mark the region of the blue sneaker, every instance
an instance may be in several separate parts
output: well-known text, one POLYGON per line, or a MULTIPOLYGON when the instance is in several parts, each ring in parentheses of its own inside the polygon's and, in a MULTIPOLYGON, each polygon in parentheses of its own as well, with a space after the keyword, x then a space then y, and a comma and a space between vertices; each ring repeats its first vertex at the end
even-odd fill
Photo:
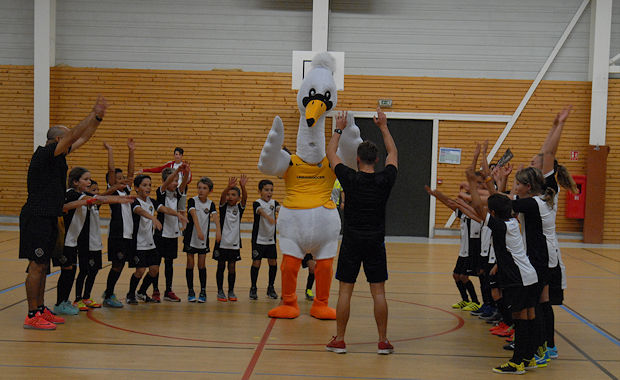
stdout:
POLYGON ((547 347, 547 352, 551 360, 552 359, 556 359, 559 357, 557 347, 553 346, 555 347, 547 347))
POLYGON ((488 304, 483 304, 478 310, 474 310, 470 312, 470 315, 477 316, 479 316, 488 312, 490 307, 492 307, 488 304))
POLYGON ((54 308, 54 312, 55 314, 64 315, 78 315, 79 313, 79 309, 75 307, 68 301, 64 301, 60 304, 55 306, 54 308))
POLYGON ((206 293, 205 291, 201 291, 198 298, 198 302, 201 303, 205 303, 206 301, 206 293))
POLYGON ((538 351, 534 356, 538 368, 543 368, 547 366, 547 360, 548 354, 545 350, 545 353, 539 356, 540 351, 538 351))
POLYGON ((190 290, 188 293, 188 302, 196 302, 196 298, 195 293, 193 290, 190 290))
POLYGON ((107 307, 116 308, 122 308, 123 304, 119 301, 115 294, 112 294, 110 297, 106 298, 104 297, 103 305, 107 307))

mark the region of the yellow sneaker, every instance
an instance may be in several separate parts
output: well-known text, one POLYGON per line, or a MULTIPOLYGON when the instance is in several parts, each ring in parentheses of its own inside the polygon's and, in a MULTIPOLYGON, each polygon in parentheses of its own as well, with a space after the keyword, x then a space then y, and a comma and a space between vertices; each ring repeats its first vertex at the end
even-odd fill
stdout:
POLYGON ((101 304, 100 304, 89 298, 90 299, 83 299, 80 301, 89 308, 100 308, 101 306, 101 304))
POLYGON ((313 293, 311 289, 306 289, 305 296, 308 301, 312 301, 314 300, 314 296, 313 293))
POLYGON ((79 311, 86 311, 88 310, 88 306, 83 302, 85 300, 81 300, 73 302, 73 306, 77 308, 78 308, 79 311))
POLYGON ((468 305, 469 303, 470 302, 466 301, 463 300, 459 302, 452 305, 451 307, 454 309, 461 309, 468 305))
POLYGON ((461 310, 466 311, 477 311, 481 306, 482 305, 474 302, 469 302, 468 305, 462 308, 461 309, 461 310))

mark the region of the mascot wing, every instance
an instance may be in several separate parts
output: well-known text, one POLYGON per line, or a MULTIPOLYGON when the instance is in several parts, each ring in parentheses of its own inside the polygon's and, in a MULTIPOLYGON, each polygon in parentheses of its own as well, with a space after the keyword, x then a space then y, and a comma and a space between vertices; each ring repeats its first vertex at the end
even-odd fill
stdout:
POLYGON ((285 173, 289 165, 290 159, 290 154, 283 150, 282 147, 284 140, 284 129, 282 121, 280 117, 276 116, 261 152, 258 164, 258 169, 263 173, 268 175, 281 176, 285 173))
POLYGON ((359 128, 355 123, 354 117, 352 112, 347 112, 347 126, 344 130, 340 139, 337 154, 346 166, 355 169, 357 168, 357 164, 356 160, 357 154, 357 148, 362 141, 359 128))

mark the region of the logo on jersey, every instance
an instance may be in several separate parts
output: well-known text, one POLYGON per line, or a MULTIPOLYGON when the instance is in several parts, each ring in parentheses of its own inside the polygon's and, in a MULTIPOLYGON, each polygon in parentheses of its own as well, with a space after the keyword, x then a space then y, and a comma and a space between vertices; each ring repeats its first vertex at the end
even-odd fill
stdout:
POLYGON ((209 210, 205 208, 204 210, 203 210, 205 214, 209 214, 209 210))
POLYGON ((41 248, 36 248, 34 252, 37 257, 42 257, 44 253, 44 250, 41 248))
POLYGON ((270 210, 272 210, 273 211, 275 207, 272 205, 270 206, 270 210))
POLYGON ((232 210, 233 215, 235 215, 235 217, 238 213, 238 211, 239 210, 236 209, 232 210))
POLYGON ((153 210, 153 206, 149 206, 149 210, 152 214, 153 210))

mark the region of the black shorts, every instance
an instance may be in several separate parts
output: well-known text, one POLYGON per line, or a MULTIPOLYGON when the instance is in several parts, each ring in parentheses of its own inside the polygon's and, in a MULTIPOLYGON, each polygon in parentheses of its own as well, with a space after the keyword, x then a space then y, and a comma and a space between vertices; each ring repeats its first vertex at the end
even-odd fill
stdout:
POLYGON ((65 246, 61 255, 57 257, 53 257, 52 260, 53 266, 64 267, 72 266, 77 264, 78 253, 79 247, 71 247, 65 246))
POLYGON ((459 256, 453 270, 453 273, 462 275, 473 276, 474 272, 472 264, 472 258, 470 257, 465 257, 459 256))
POLYGON ((481 254, 481 238, 470 238, 468 246, 468 252, 471 262, 470 264, 473 276, 478 276, 481 269, 483 269, 485 265, 485 261, 488 261, 488 258, 482 257, 481 254))
POLYGON ((157 250, 162 258, 167 259, 176 259, 178 256, 178 238, 155 237, 155 242, 157 250))
POLYGON ((156 265, 160 265, 161 261, 161 257, 156 249, 149 250, 136 250, 134 254, 128 261, 128 266, 131 268, 145 268, 156 265))
POLYGON ((133 256, 132 239, 118 238, 108 237, 108 261, 112 262, 113 266, 117 266, 117 264, 124 264, 127 260, 133 256))
POLYGON ((545 267, 543 268, 535 268, 538 279, 537 285, 538 287, 538 292, 539 296, 541 295, 543 290, 545 286, 549 285, 551 272, 549 268, 545 267))
POLYGON ((183 251, 187 253, 188 254, 206 254, 210 252, 210 248, 208 246, 204 248, 194 248, 187 244, 184 244, 184 246, 183 251))
POLYGON ((45 217, 29 215, 22 212, 19 217, 20 231, 19 258, 34 261, 39 264, 49 264, 51 259, 54 255, 59 234, 58 221, 58 217, 45 217))
POLYGON ((308 267, 308 261, 313 260, 314 260, 313 255, 308 253, 309 254, 306 254, 304 258, 303 257, 301 264, 303 269, 308 267))
POLYGON ((559 264, 554 268, 550 268, 549 296, 550 303, 553 305, 562 305, 564 297, 564 291, 562 288, 562 273, 559 264))
POLYGON ((488 276, 489 280, 489 285, 491 289, 500 289, 501 287, 498 280, 497 274, 493 275, 490 275, 488 276))
POLYGON ((378 283, 386 281, 388 278, 385 244, 383 239, 359 239, 344 237, 341 244, 338 260, 336 275, 336 279, 348 283, 355 283, 359 273, 362 262, 368 283, 378 283))
POLYGON ((102 251, 95 251, 79 250, 78 253, 79 263, 79 267, 80 271, 85 271, 87 272, 94 269, 98 270, 102 268, 102 251))
POLYGON ((528 286, 510 287, 503 289, 503 298, 508 310, 512 313, 519 312, 527 308, 531 308, 537 305, 539 298, 538 287, 536 283, 528 286))
POLYGON ((221 248, 217 247, 219 248, 214 248, 213 255, 213 259, 217 261, 231 262, 235 262, 241 260, 240 253, 240 249, 231 249, 221 248))
POLYGON ((268 245, 256 244, 256 248, 252 252, 252 260, 260 260, 264 258, 267 259, 277 259, 277 249, 275 244, 268 245))

